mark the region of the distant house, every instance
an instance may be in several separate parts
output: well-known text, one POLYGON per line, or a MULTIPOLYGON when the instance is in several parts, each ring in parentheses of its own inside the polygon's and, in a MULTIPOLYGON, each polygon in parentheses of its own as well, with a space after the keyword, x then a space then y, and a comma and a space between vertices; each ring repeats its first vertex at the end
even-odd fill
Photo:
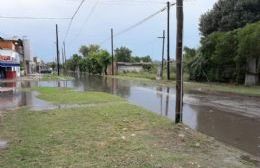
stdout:
POLYGON ((46 69, 44 63, 41 59, 37 57, 33 57, 33 61, 32 72, 35 73, 41 73, 42 70, 46 69))
MULTIPOLYGON (((150 65, 153 63, 142 63, 144 62, 139 63, 135 63, 123 62, 115 62, 114 65, 114 72, 115 74, 127 72, 140 72, 144 70, 144 66, 146 65, 150 65)), ((107 71, 110 76, 112 73, 112 66, 109 66, 107 71)))

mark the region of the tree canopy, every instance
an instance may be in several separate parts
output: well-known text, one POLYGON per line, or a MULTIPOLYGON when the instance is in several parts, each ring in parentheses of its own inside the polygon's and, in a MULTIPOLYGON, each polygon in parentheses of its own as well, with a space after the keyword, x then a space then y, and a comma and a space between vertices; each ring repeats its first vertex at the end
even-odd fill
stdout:
POLYGON ((200 19, 199 28, 200 31, 203 36, 206 36, 212 33, 217 31, 224 32, 233 30, 239 28, 243 27, 247 24, 256 22, 260 20, 260 0, 220 0, 214 5, 213 9, 202 15, 200 19))
POLYGON ((244 83, 247 70, 248 66, 247 62, 252 58, 257 59, 256 63, 258 67, 258 74, 260 71, 260 45, 256 45, 260 43, 260 22, 255 22, 257 23, 249 24, 243 28, 236 29, 232 31, 226 32, 216 32, 212 33, 206 37, 203 37, 201 41, 201 46, 198 50, 194 51, 194 49, 185 48, 184 60, 188 71, 190 75, 190 79, 199 81, 204 80, 214 81, 221 82, 229 82, 244 83))
POLYGON ((88 57, 89 55, 89 54, 98 52, 100 50, 100 46, 98 45, 92 44, 88 46, 84 45, 80 47, 79 51, 82 55, 84 57, 88 57))
POLYGON ((67 69, 74 71, 79 70, 82 72, 88 72, 94 74, 101 74, 102 72, 106 74, 107 74, 106 69, 107 71, 107 67, 111 62, 111 57, 109 53, 105 50, 100 49, 100 46, 91 44, 93 45, 85 46, 81 46, 79 50, 79 51, 81 54, 81 56, 77 54, 74 54, 72 58, 73 59, 68 60, 66 64, 67 69))
POLYGON ((115 57, 117 62, 131 62, 132 52, 129 48, 125 47, 119 47, 121 48, 116 48, 115 51, 115 57))

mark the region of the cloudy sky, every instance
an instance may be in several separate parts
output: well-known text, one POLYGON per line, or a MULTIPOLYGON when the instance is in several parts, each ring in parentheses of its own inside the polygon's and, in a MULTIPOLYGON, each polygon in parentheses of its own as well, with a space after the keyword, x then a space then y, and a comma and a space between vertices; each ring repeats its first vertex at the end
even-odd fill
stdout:
MULTIPOLYGON (((146 17, 163 8, 166 4, 166 0, 86 0, 74 20, 66 40, 68 56, 78 52, 79 47, 84 44, 99 44, 104 48, 110 51, 110 40, 104 41, 110 37, 110 28, 114 28, 115 33, 119 32, 141 20, 146 17)), ((61 43, 65 39, 65 35, 69 24, 69 20, 38 20, 16 19, 6 19, 0 18, 0 36, 6 38, 17 36, 21 38, 24 36, 31 40, 32 48, 35 55, 46 61, 52 61, 56 53, 55 44, 55 24, 59 24, 59 34, 61 43)), ((144 56, 149 55, 154 59, 159 60, 161 51, 162 42, 157 37, 162 35, 163 29, 166 29, 166 11, 154 17, 148 21, 132 30, 115 38, 115 47, 126 46, 132 50, 134 55, 144 56)), ((0 17, 53 17, 64 18, 71 17, 82 0, 1 0, 0 11, 0 17)), ((199 46, 199 41, 200 37, 198 29, 198 24, 200 15, 210 9, 217 0, 185 0, 184 3, 185 20, 184 25, 184 46, 195 47, 199 46)), ((176 13, 174 5, 171 9, 171 57, 175 59, 176 18, 176 13)))

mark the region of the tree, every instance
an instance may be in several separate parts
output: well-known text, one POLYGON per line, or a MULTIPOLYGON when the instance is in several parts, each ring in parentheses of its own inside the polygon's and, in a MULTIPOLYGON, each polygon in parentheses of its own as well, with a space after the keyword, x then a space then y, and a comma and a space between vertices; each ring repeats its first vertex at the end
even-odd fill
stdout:
POLYGON ((131 57, 131 62, 137 63, 144 62, 152 62, 152 60, 150 56, 148 55, 149 56, 139 57, 140 56, 131 57))
POLYGON ((189 72, 191 71, 190 69, 190 65, 191 63, 195 58, 197 54, 197 50, 193 48, 190 48, 186 46, 184 48, 184 53, 183 57, 184 63, 184 70, 189 72))
POLYGON ((121 48, 117 48, 115 51, 115 57, 117 62, 131 62, 131 57, 132 51, 126 47, 120 47, 121 48))
POLYGON ((239 28, 243 27, 247 24, 256 22, 260 20, 260 4, 259 0, 220 0, 214 5, 213 9, 202 15, 200 19, 199 29, 202 35, 206 36, 216 31, 219 31, 224 32, 233 30, 239 28))
POLYGON ((88 57, 90 53, 95 53, 99 51, 100 50, 100 46, 98 45, 92 44, 88 46, 81 46, 79 50, 79 51, 83 56, 84 57, 88 57))
POLYGON ((258 23, 249 24, 243 28, 236 29, 232 31, 226 32, 216 32, 212 33, 206 37, 203 37, 201 41, 201 46, 196 53, 191 49, 184 48, 184 60, 192 80, 199 80, 197 81, 205 80, 221 82, 235 82, 240 84, 245 83, 248 85, 255 85, 260 79, 260 45, 256 45, 260 43, 260 22, 256 22, 258 23))
POLYGON ((152 62, 152 60, 150 56, 148 55, 144 57, 141 57, 141 61, 146 62, 152 62))
POLYGON ((107 74, 107 68, 108 66, 111 62, 111 57, 108 51, 104 50, 101 50, 99 53, 99 62, 103 68, 103 72, 104 72, 106 76, 107 74))
POLYGON ((246 68, 245 85, 256 85, 260 80, 260 30, 260 22, 257 22, 257 23, 249 25, 239 31, 238 36, 239 43, 238 46, 238 54, 236 58, 237 62, 246 62, 246 68))
POLYGON ((137 56, 133 56, 135 57, 131 57, 131 62, 137 63, 141 62, 141 58, 137 56))

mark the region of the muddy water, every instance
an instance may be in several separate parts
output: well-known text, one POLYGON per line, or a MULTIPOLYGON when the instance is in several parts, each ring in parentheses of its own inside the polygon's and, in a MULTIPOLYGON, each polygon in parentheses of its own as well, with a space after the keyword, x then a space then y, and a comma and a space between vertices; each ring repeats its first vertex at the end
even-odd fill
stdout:
MULTIPOLYGON (((185 124, 196 130, 213 137, 218 140, 239 148, 256 156, 260 157, 260 99, 251 98, 249 97, 233 96, 211 95, 196 93, 185 93, 184 102, 184 114, 183 119, 185 124)), ((24 82, 16 83, 14 87, 28 88, 38 86, 61 87, 68 87, 83 91, 101 91, 111 93, 123 97, 132 103, 147 109, 158 114, 159 115, 166 116, 172 120, 174 120, 175 114, 175 88, 163 87, 150 84, 145 84, 141 82, 98 77, 94 76, 83 75, 78 77, 75 81, 60 81, 38 82, 24 82)), ((20 106, 28 106, 40 109, 52 108, 51 104, 47 103, 36 98, 34 92, 24 92, 15 90, 13 93, 0 96, 0 110, 3 110, 7 108, 14 108, 20 106)))

